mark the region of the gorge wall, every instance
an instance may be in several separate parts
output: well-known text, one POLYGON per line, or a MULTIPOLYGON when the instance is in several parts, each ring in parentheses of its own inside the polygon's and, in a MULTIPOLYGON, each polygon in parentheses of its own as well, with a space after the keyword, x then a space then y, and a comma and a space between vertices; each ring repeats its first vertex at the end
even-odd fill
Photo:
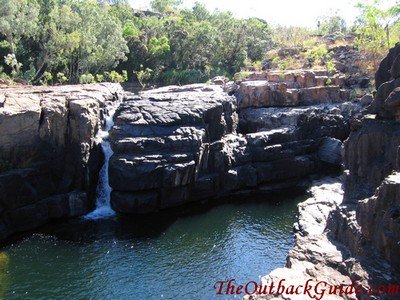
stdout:
MULTIPOLYGON (((361 108, 358 104, 345 102, 347 93, 338 85, 327 85, 327 73, 308 70, 292 70, 282 74, 274 72, 254 72, 238 85, 222 82, 223 86, 202 84, 179 87, 173 86, 142 92, 139 96, 128 94, 116 113, 114 126, 111 132, 111 138, 114 154, 110 161, 110 184, 112 188, 111 205, 117 212, 125 214, 141 214, 153 212, 195 201, 216 199, 229 195, 250 192, 264 193, 303 185, 309 175, 318 173, 328 166, 339 166, 341 162, 340 151, 343 140, 347 138, 350 131, 349 119, 361 108), (235 96, 229 96, 222 88, 235 96)), ((335 77, 339 85, 341 78, 335 77)))
POLYGON ((97 84, 95 85, 48 87, 9 87, 0 90, 0 239, 7 237, 16 232, 30 230, 52 219, 79 216, 93 209, 99 172, 103 162, 103 153, 96 135, 102 124, 109 103, 122 98, 122 90, 119 85, 107 84, 97 84))
POLYGON ((346 102, 348 95, 339 76, 332 77, 320 70, 293 70, 278 74, 272 71, 254 72, 245 80, 237 83, 201 84, 180 87, 173 86, 142 92, 139 96, 123 91, 119 85, 107 84, 54 87, 23 87, 2 89, 0 97, 0 135, 2 142, 0 149, 1 172, 0 177, 0 239, 17 232, 32 229, 52 219, 80 216, 93 209, 99 173, 103 160, 100 144, 96 137, 110 103, 117 100, 122 102, 116 112, 110 135, 113 154, 109 162, 109 181, 112 188, 111 207, 120 214, 143 214, 156 212, 196 201, 210 201, 226 196, 250 193, 265 193, 295 187, 305 188, 310 182, 310 175, 319 174, 326 169, 339 167, 341 162, 340 148, 350 131, 350 119, 362 108, 358 103, 346 102))
MULTIPOLYGON (((400 104, 400 44, 398 44, 382 62, 376 75, 377 92, 371 105, 351 122, 351 134, 344 144, 343 162, 344 173, 340 178, 314 182, 311 192, 312 197, 299 205, 299 220, 295 225, 295 246, 288 254, 286 266, 273 271, 262 279, 263 286, 285 279, 288 284, 303 284, 309 279, 313 279, 311 286, 316 286, 318 282, 327 282, 327 286, 353 286, 352 292, 347 294, 337 292, 327 296, 333 299, 393 299, 398 297, 400 277, 400 132, 399 114, 400 104)), ((245 298, 262 299, 282 298, 302 299, 303 295, 297 296, 285 293, 272 295, 255 295, 245 298)))

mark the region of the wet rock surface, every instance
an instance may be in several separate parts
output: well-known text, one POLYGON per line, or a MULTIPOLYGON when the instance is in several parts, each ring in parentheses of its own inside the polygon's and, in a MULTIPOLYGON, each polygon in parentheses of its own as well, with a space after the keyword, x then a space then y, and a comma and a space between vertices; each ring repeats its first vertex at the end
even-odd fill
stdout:
POLYGON ((103 117, 107 112, 107 105, 121 97, 123 90, 118 84, 97 84, 93 85, 49 87, 9 87, 0 90, 1 105, 0 112, 0 238, 4 238, 15 232, 32 229, 51 219, 77 216, 87 213, 93 206, 95 198, 99 171, 103 163, 103 154, 96 135, 102 124, 103 117))

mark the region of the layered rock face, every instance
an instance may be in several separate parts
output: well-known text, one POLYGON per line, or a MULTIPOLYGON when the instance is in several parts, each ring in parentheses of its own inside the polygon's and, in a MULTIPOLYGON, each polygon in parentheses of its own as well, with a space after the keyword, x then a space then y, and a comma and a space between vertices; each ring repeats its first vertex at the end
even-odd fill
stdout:
POLYGON ((379 86, 375 98, 369 110, 372 114, 364 117, 358 130, 352 132, 345 146, 345 157, 344 161, 346 169, 345 192, 345 206, 339 208, 338 214, 339 226, 335 226, 337 238, 347 244, 354 254, 365 254, 366 245, 371 246, 384 258, 400 271, 400 197, 399 192, 400 172, 400 125, 399 120, 400 104, 397 100, 400 87, 400 60, 400 44, 390 51, 389 55, 382 62, 376 77, 381 79, 386 77, 387 81, 379 86), (354 224, 350 230, 344 223, 354 224), (353 235, 351 241, 347 238, 353 235))
MULTIPOLYGON (((341 160, 340 151, 342 141, 348 136, 350 129, 348 120, 359 107, 351 103, 342 103, 340 87, 312 86, 316 84, 315 77, 309 80, 309 88, 323 90, 296 103, 296 108, 285 108, 287 100, 280 102, 284 89, 270 90, 278 84, 285 86, 291 83, 274 83, 275 74, 266 73, 269 80, 253 80, 260 74, 255 72, 248 81, 242 82, 236 98, 225 93, 221 87, 216 85, 196 85, 162 88, 141 93, 139 97, 132 95, 127 97, 116 113, 115 124, 111 132, 112 147, 114 154, 110 161, 110 184, 113 189, 111 200, 112 207, 119 213, 138 214, 153 212, 191 202, 219 198, 236 193, 255 192, 269 192, 302 184, 308 175, 318 173, 325 165, 338 166, 341 160), (261 94, 253 88, 262 87, 261 94), (329 96, 332 89, 336 91, 333 96, 329 96)), ((297 81, 306 84, 307 78, 299 74, 297 81)))
POLYGON ((290 70, 286 71, 272 71, 254 72, 250 73, 246 80, 240 83, 239 90, 237 94, 239 108, 258 107, 268 107, 273 106, 277 107, 286 106, 291 106, 325 104, 329 104, 341 102, 348 100, 348 94, 345 89, 341 89, 345 86, 345 77, 341 75, 330 76, 326 71, 308 70, 290 70))
POLYGON ((120 85, 108 84, 97 84, 95 85, 51 87, 11 87, 0 90, 0 238, 4 238, 15 232, 27 230, 37 227, 50 219, 83 215, 93 207, 99 171, 103 163, 103 155, 99 142, 95 137, 102 124, 103 117, 107 112, 107 105, 123 97, 120 85))
MULTIPOLYGON (((344 178, 335 182, 331 179, 315 183, 312 192, 313 197, 299 205, 299 220, 296 226, 296 237, 295 246, 288 256, 285 268, 276 269, 261 280, 266 285, 286 278, 288 284, 301 284, 308 279, 314 279, 313 284, 322 281, 334 286, 342 284, 353 287, 351 294, 338 293, 328 296, 334 299, 395 299, 399 293, 400 269, 400 139, 399 107, 396 102, 400 77, 400 45, 397 45, 382 62, 376 76, 379 86, 373 103, 366 110, 369 114, 353 122, 352 131, 344 146, 344 178)), ((254 298, 261 299, 284 298, 299 299, 303 296, 281 295, 255 295, 254 298)))

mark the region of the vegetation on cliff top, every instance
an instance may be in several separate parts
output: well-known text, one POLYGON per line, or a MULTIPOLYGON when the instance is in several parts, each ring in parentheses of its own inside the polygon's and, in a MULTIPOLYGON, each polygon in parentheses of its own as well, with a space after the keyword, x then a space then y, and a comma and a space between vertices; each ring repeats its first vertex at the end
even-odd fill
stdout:
MULTIPOLYGON (((0 76, 19 81, 44 84, 83 83, 107 81, 119 82, 138 80, 143 87, 148 81, 163 84, 184 84, 194 82, 203 82, 216 75, 231 76, 245 66, 262 67, 262 62, 278 48, 306 46, 310 60, 327 62, 325 48, 315 36, 323 36, 336 40, 345 40, 346 35, 352 34, 356 46, 371 57, 371 69, 375 68, 382 54, 398 40, 400 29, 399 20, 400 4, 386 11, 379 9, 379 4, 359 4, 360 15, 355 26, 348 28, 342 18, 337 15, 326 17, 318 21, 318 29, 312 31, 304 28, 284 27, 273 28, 266 22, 257 18, 237 19, 231 13, 215 11, 210 13, 203 5, 196 3, 191 10, 179 8, 180 0, 152 0, 152 11, 136 11, 130 7, 127 0, 4 0, 0 9, 0 76)), ((275 61, 276 67, 285 68, 293 65, 292 61, 275 61)))

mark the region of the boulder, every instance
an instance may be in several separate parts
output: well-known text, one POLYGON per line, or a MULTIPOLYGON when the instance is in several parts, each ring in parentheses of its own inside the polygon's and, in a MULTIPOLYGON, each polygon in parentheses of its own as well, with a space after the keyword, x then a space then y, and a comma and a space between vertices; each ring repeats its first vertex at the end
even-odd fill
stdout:
POLYGON ((324 138, 322 141, 320 146, 318 152, 319 159, 323 162, 325 162, 332 165, 340 166, 342 161, 341 150, 343 145, 341 141, 333 138, 324 138))

